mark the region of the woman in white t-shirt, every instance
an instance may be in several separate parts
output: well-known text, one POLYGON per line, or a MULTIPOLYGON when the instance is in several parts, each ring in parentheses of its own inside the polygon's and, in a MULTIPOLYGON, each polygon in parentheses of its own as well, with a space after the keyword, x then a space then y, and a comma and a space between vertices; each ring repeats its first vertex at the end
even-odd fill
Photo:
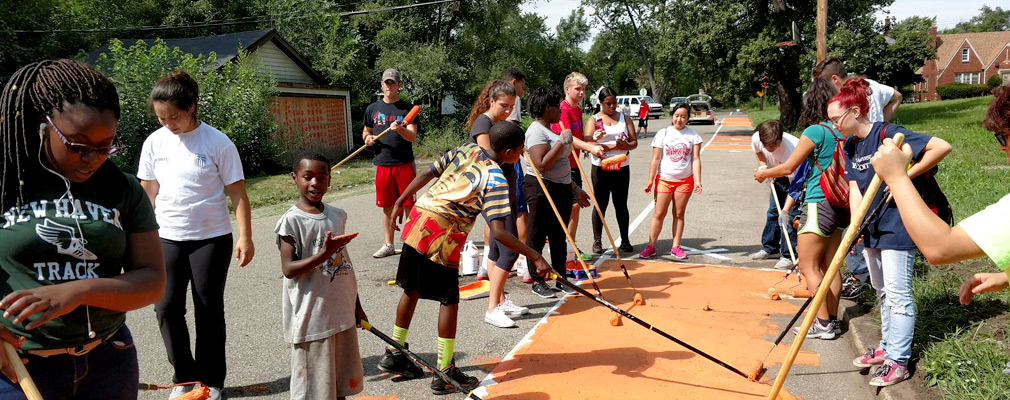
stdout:
MULTIPOLYGON (((627 203, 630 183, 630 168, 627 156, 630 150, 637 148, 638 143, 632 123, 623 113, 617 112, 616 92, 608 87, 602 87, 598 94, 601 111, 590 118, 584 136, 603 147, 605 153, 602 158, 592 154, 590 156, 592 166, 591 175, 593 191, 602 213, 605 214, 612 196, 621 239, 620 251, 626 254, 634 253, 634 249, 629 240, 629 212, 627 203), (624 155, 622 162, 601 162, 624 155)), ((598 214, 593 214, 592 221, 594 242, 591 250, 598 254, 603 252, 601 237, 603 222, 598 214)))
POLYGON ((687 126, 690 110, 688 104, 680 104, 671 110, 672 120, 671 126, 661 130, 652 138, 653 156, 650 168, 649 181, 644 191, 649 194, 655 186, 656 194, 656 206, 650 229, 649 245, 640 254, 640 258, 651 258, 656 252, 655 248, 667 211, 672 201, 674 210, 672 255, 675 259, 682 260, 688 258, 680 245, 684 227, 684 213, 692 193, 702 194, 701 175, 701 136, 687 126))
MULTIPOLYGON (((155 208, 166 266, 167 280, 164 298, 156 304, 155 309, 169 360, 174 368, 173 383, 201 381, 211 388, 211 399, 219 399, 225 376, 225 327, 223 294, 232 251, 232 231, 228 207, 229 198, 235 209, 239 236, 233 255, 243 268, 253 258, 254 248, 251 236, 250 207, 245 188, 243 170, 237 149, 227 136, 197 119, 198 83, 185 72, 177 71, 159 80, 152 90, 149 101, 163 127, 152 133, 143 144, 137 176, 155 208), (191 284, 193 288, 196 341, 196 355, 190 351, 189 331, 185 317, 187 288, 191 284)), ((176 386, 172 396, 191 390, 193 386, 176 386)))

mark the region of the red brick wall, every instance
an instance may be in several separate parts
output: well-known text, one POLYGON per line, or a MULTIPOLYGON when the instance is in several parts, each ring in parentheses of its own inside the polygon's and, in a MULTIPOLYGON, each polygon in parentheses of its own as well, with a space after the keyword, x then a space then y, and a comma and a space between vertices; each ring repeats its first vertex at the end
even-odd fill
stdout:
POLYGON ((345 113, 345 98, 322 98, 283 96, 275 96, 270 99, 270 111, 277 118, 280 128, 276 134, 282 145, 283 154, 280 159, 286 161, 304 149, 312 149, 332 158, 338 158, 348 153, 347 142, 347 121, 345 113))
MULTIPOLYGON (((1010 59, 1010 47, 1004 47, 1002 51, 996 56, 995 60, 986 71, 982 83, 986 83, 989 78, 998 74, 1001 69, 1004 70, 1010 69, 1010 61, 1004 61, 1010 59)), ((1003 83, 1007 85, 1007 82, 1003 83)))
MULTIPOLYGON (((971 48, 967 42, 963 42, 960 47, 955 53, 953 58, 940 75, 936 86, 954 83, 955 74, 962 73, 982 73, 984 66, 983 62, 975 52, 971 48), (962 62, 962 52, 965 48, 969 49, 969 62, 962 62)), ((980 83, 985 84, 985 77, 981 77, 980 83)), ((937 60, 942 63, 948 60, 937 60)), ((938 67, 945 67, 941 63, 938 67)), ((987 63, 992 60, 984 60, 987 63)))

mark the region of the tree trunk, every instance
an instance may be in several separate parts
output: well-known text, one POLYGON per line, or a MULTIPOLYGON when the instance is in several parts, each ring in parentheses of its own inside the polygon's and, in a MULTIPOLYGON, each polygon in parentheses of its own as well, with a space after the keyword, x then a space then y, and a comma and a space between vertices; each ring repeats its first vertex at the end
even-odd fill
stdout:
POLYGON ((802 106, 802 96, 800 92, 802 85, 799 76, 799 55, 798 51, 792 48, 787 48, 780 58, 779 67, 773 69, 773 74, 776 81, 776 87, 779 104, 778 108, 780 112, 780 121, 787 130, 796 130, 796 128, 806 128, 796 126, 802 106))
POLYGON ((641 56, 646 69, 652 91, 651 94, 654 96, 658 96, 653 67, 649 56, 647 53, 632 12, 631 9, 626 0, 624 0, 623 3, 627 11, 630 22, 635 36, 636 44, 641 56))

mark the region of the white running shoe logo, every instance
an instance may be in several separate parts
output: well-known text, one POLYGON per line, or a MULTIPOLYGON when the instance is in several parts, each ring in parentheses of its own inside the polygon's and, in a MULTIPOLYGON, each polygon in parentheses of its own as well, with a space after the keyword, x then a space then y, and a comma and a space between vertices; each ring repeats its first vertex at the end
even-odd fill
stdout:
POLYGON ((38 236, 46 242, 55 245, 59 254, 69 255, 84 261, 96 260, 97 256, 84 247, 85 241, 77 237, 77 233, 75 228, 57 223, 52 221, 47 218, 40 224, 36 225, 35 229, 38 236))

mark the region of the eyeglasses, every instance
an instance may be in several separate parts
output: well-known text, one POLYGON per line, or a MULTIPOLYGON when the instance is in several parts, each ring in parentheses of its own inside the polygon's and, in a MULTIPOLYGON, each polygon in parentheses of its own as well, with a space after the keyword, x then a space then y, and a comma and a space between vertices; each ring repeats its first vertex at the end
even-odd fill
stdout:
POLYGON ((62 143, 72 152, 76 153, 83 158, 88 158, 101 155, 109 156, 113 156, 119 153, 124 148, 121 146, 110 146, 96 147, 79 143, 70 142, 58 127, 53 122, 48 115, 46 118, 49 124, 57 134, 62 143))
POLYGON ((850 107, 846 112, 836 119, 830 119, 830 120, 836 128, 841 122, 854 108, 850 107))
POLYGON ((1007 147, 1007 136, 1010 136, 1010 132, 1001 133, 997 131, 994 135, 994 136, 1000 146, 1004 148, 1007 147))

